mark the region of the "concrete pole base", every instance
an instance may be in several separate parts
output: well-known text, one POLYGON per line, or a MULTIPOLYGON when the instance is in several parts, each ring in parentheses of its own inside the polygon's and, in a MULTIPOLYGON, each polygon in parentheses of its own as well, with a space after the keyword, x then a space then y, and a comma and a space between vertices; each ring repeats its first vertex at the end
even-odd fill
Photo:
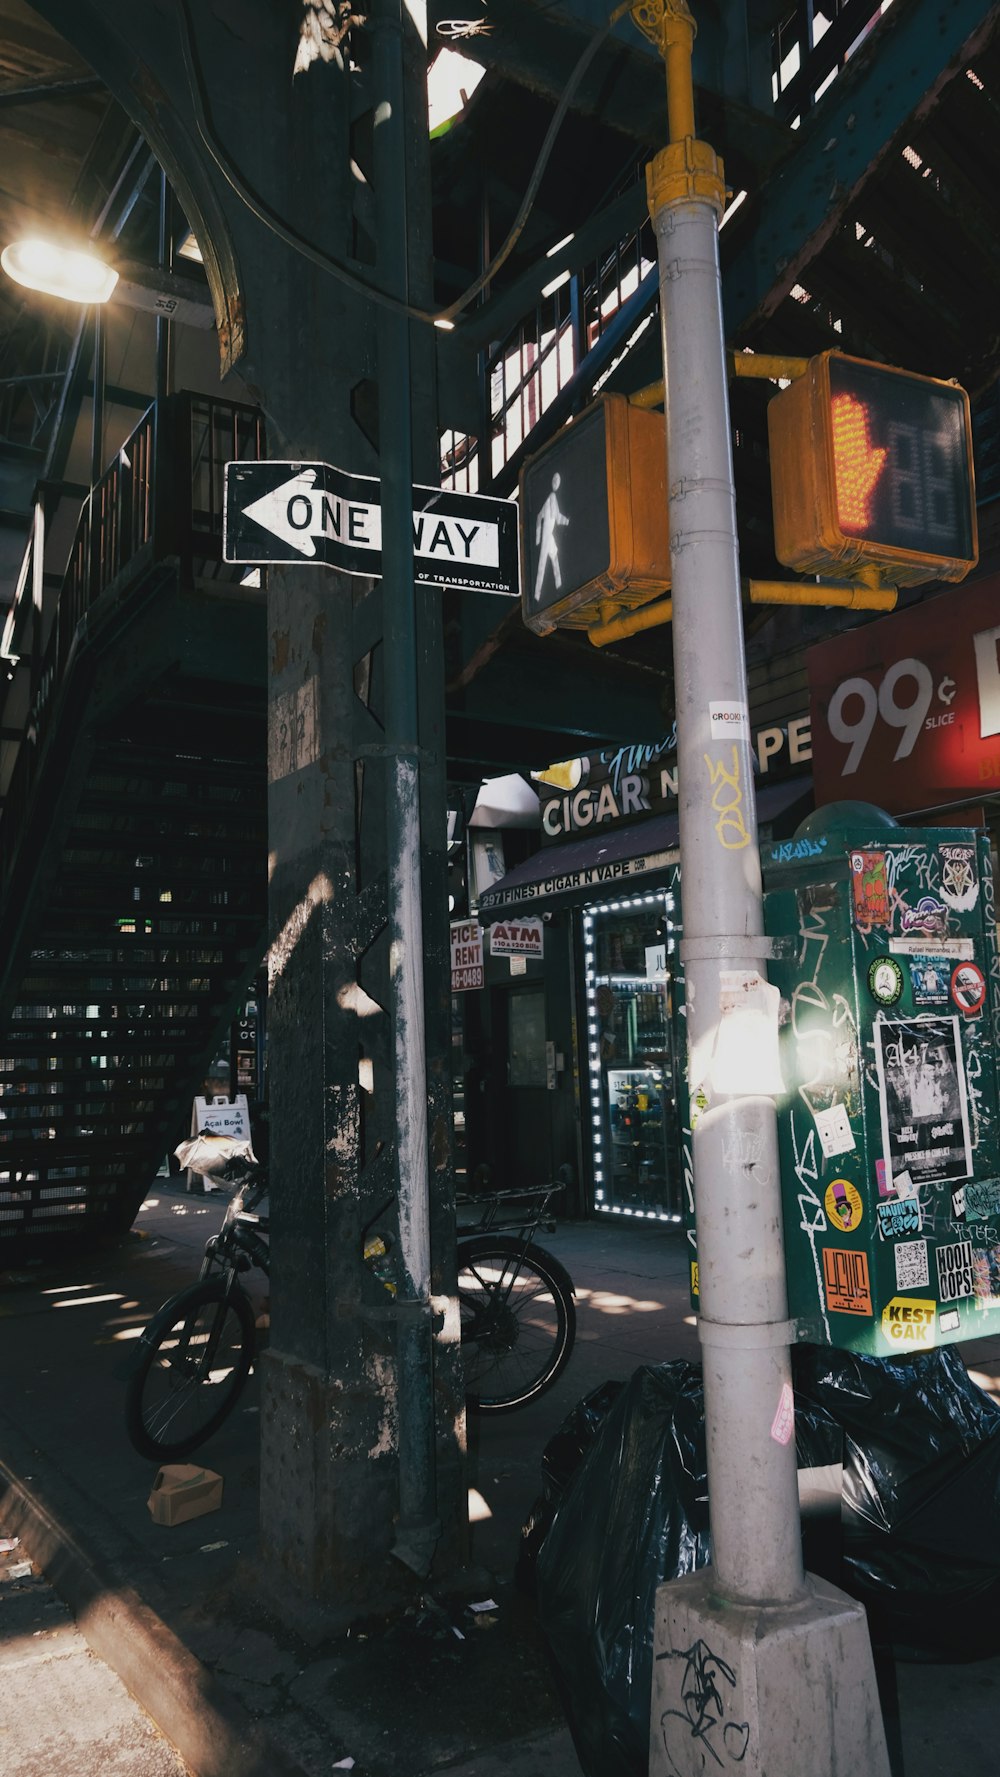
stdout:
POLYGON ((836 1777, 849 1773, 871 1777, 889 1777, 890 1770, 864 1608, 824 1580, 807 1575, 807 1595, 797 1603, 771 1606, 734 1604, 718 1597, 711 1568, 659 1586, 656 1598, 649 1777, 700 1777, 701 1773, 747 1777, 836 1777))

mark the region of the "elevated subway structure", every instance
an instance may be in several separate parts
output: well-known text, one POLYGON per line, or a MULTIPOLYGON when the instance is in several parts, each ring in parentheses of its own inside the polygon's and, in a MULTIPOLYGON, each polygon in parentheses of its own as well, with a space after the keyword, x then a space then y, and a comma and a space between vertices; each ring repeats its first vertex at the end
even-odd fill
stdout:
MULTIPOLYGON (((128 416, 143 397, 101 375, 102 435, 126 434, 89 495, 65 473, 93 400, 98 356, 83 325, 67 349, 23 307, 5 339, 6 534, 14 539, 19 498, 28 542, 8 585, 8 674, 3 713, 3 965, 0 1012, 10 1029, 5 1077, 46 1064, 45 1104, 32 1107, 32 1134, 7 1143, 16 1186, 0 1217, 0 1237, 130 1220, 152 1166, 183 1129, 186 1105, 266 946, 263 595, 221 562, 221 468, 227 457, 267 455, 261 413, 211 394, 162 396, 136 424, 128 416), (153 808, 164 796, 186 804, 188 833, 153 808), (76 494, 81 515, 67 555, 64 537, 76 494), (33 462, 45 475, 37 490, 26 480, 33 462)), ((792 14, 773 33, 774 110, 752 109, 706 78, 698 98, 726 154, 734 194, 751 187, 726 221, 721 244, 727 318, 735 348, 813 353, 832 345, 965 381, 973 392, 985 551, 990 547, 1000 430, 994 357, 984 326, 993 245, 979 222, 992 187, 998 58, 995 20, 974 8, 954 28, 962 44, 939 68, 916 4, 860 47, 856 0, 823 36, 792 14), (921 55, 876 125, 868 98, 905 48, 921 55)), ((600 388, 633 390, 658 372, 657 281, 640 171, 660 128, 656 61, 618 30, 605 47, 612 96, 602 108, 584 82, 525 239, 573 226, 573 237, 549 259, 526 247, 438 347, 442 484, 511 493, 521 463, 600 388), (587 216, 557 170, 570 152, 586 153, 603 195, 587 216)), ((597 668, 580 639, 562 634, 541 644, 493 600, 443 592, 449 780, 461 785, 660 728, 670 706, 669 632, 618 646, 597 668)), ((500 116, 523 106, 526 144, 536 139, 559 68, 584 39, 570 18, 560 33, 523 8, 523 34, 471 37, 465 47, 487 71, 465 114, 432 148, 441 296, 476 270, 452 228, 453 205, 475 203, 496 234, 505 225, 500 116)), ((164 232, 189 303, 209 301, 195 264, 175 256, 190 231, 142 141, 113 105, 100 115, 100 82, 81 78, 65 99, 82 133, 100 117, 74 200, 85 211, 90 180, 105 191, 103 231, 151 259, 164 232)), ((764 419, 770 383, 734 387, 734 440, 744 564, 772 576, 764 419)), ((833 616, 756 610, 748 621, 764 680, 769 658, 830 629, 833 616)), ((17 122, 50 99, 48 88, 9 104, 17 122)), ((53 34, 51 72, 73 53, 53 34)), ((158 367, 151 357, 142 372, 152 393, 158 367)))
MULTIPOLYGON (((378 1558, 394 1536, 397 1449, 380 1437, 392 1330, 360 1259, 363 1231, 387 1202, 399 1233, 425 1235, 430 1267, 403 1277, 396 1313, 423 1329, 453 1281, 445 839, 448 790, 618 743, 659 738, 674 708, 669 630, 618 642, 598 658, 584 636, 532 637, 512 603, 407 585, 403 480, 511 494, 522 461, 601 387, 633 391, 659 375, 653 260, 640 170, 667 133, 660 62, 623 19, 574 89, 530 215, 503 267, 489 261, 515 218, 557 103, 593 31, 592 9, 498 3, 464 46, 487 73, 452 128, 428 140, 420 34, 388 6, 335 42, 315 9, 249 5, 235 23, 185 5, 130 11, 113 0, 6 2, 11 50, 0 92, 0 129, 20 155, 21 187, 0 209, 9 236, 34 208, 72 214, 96 247, 116 252, 137 307, 100 328, 7 291, 0 355, 8 674, 2 720, 0 1076, 28 1067, 41 1135, 4 1144, 0 1238, 127 1226, 252 973, 272 944, 271 1072, 275 1169, 273 1337, 263 1402, 263 1500, 278 1561, 297 1585, 364 1590, 355 1526, 364 1517, 378 1558), (221 562, 219 469, 230 455, 377 473, 391 493, 395 555, 380 586, 298 564, 268 570, 260 590, 221 562), (394 1004, 400 857, 386 813, 404 778, 412 785, 425 1000, 428 1203, 416 1214, 401 1185, 400 1016, 394 1004), (387 661, 401 643, 400 611, 416 616, 416 708, 403 715, 387 661), (402 78, 405 149, 388 166, 379 105, 402 78), (41 204, 24 158, 48 136, 63 144, 41 204), (286 1468, 299 1425, 311 1426, 309 1485, 297 1493, 286 1468), (409 389, 388 375, 408 310, 409 389), (335 1483, 358 1507, 327 1535, 335 1483), (431 328, 481 278, 452 331, 431 328), (386 66, 402 33, 403 71, 386 66)), ((820 38, 810 9, 728 7, 700 35, 695 64, 700 129, 723 153, 734 198, 721 240, 729 344, 735 349, 812 353, 831 346, 966 380, 975 398, 987 495, 996 461, 998 347, 988 295, 995 247, 984 227, 1000 140, 996 8, 899 0, 887 12, 849 0, 820 38)), ((743 571, 773 580, 764 384, 740 383, 733 399, 743 571)), ((775 720, 806 645, 843 618, 787 610, 753 615, 750 678, 775 720)), ((443 1520, 457 1556, 461 1409, 455 1354, 437 1333, 439 1513, 412 1514, 422 1537, 443 1520)), ((983 558, 997 541, 983 505, 983 558)))

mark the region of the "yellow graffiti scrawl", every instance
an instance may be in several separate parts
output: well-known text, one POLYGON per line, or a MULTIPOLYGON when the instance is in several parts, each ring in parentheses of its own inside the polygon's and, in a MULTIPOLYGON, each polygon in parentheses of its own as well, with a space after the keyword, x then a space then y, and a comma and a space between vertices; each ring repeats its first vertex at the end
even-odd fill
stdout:
POLYGON ((713 761, 706 753, 704 757, 713 789, 712 806, 717 815, 716 833, 720 843, 725 849, 740 850, 750 844, 750 837, 745 824, 738 749, 734 743, 731 749, 731 766, 721 760, 713 761))

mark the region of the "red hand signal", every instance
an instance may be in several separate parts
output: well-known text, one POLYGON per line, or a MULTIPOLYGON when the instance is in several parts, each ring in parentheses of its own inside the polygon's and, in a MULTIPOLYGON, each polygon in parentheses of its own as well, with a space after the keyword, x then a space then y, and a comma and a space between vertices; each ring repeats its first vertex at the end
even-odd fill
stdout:
POLYGON ((839 522, 846 532, 866 531, 872 524, 869 502, 882 470, 888 449, 872 447, 869 439, 867 406, 848 394, 838 394, 831 401, 831 416, 839 522))

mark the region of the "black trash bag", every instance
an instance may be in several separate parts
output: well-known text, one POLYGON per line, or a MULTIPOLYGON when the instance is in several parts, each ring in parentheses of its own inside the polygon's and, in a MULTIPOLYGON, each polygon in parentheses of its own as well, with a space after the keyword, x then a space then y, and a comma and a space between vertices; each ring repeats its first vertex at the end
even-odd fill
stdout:
MULTIPOLYGON (((701 1367, 677 1361, 638 1369, 607 1414, 558 1508, 537 1560, 538 1617, 550 1651, 581 1766, 588 1777, 647 1777, 655 1594, 658 1584, 704 1566, 710 1557, 701 1367)), ((797 1416, 796 1435, 800 1466, 819 1470, 840 1460, 840 1431, 821 1407, 806 1407, 797 1416)))
POLYGON ((941 1659, 982 1658, 1000 1650, 1000 1406, 973 1382, 954 1346, 895 1359, 879 1359, 818 1347, 801 1347, 793 1354, 797 1391, 830 1412, 844 1429, 843 1587, 866 1605, 875 1643, 892 1645, 898 1657, 941 1659))
POLYGON ((535 1594, 537 1557, 554 1517, 557 1506, 624 1385, 620 1380, 608 1380, 575 1405, 545 1446, 542 1454, 543 1488, 535 1500, 523 1524, 515 1573, 515 1585, 530 1597, 535 1594))

